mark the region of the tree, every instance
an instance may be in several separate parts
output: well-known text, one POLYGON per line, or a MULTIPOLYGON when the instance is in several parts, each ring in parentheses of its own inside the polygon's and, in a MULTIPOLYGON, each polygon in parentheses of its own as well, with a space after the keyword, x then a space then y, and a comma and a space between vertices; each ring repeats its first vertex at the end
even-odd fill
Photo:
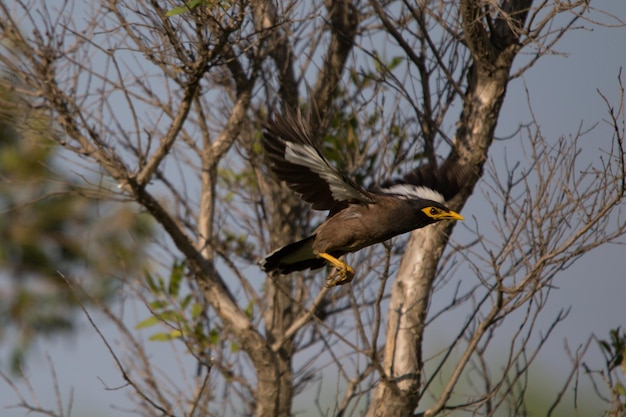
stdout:
POLYGON ((139 323, 142 328, 158 322, 166 329, 154 338, 180 340, 197 360, 198 372, 191 391, 182 390, 155 377, 155 364, 149 361, 131 328, 107 311, 126 337, 134 363, 111 351, 146 415, 291 415, 295 395, 315 384, 325 362, 331 360, 346 388, 340 400, 323 414, 356 414, 365 407, 367 415, 440 415, 452 407, 480 414, 517 413, 523 405, 524 375, 543 342, 530 343, 553 278, 594 247, 623 240, 626 227, 620 205, 624 197, 623 106, 606 103, 614 138, 606 143, 604 154, 579 171, 577 137, 554 142, 542 136, 536 123, 521 129, 518 138, 529 156, 525 164, 504 170, 486 163, 508 84, 528 70, 576 23, 592 13, 587 1, 539 3, 528 0, 386 3, 344 0, 306 3, 192 1, 183 6, 174 2, 98 2, 73 10, 68 2, 56 10, 43 3, 16 2, 14 11, 1 4, 3 31, 20 55, 5 53, 1 62, 17 77, 19 88, 31 96, 24 107, 50 116, 57 126, 48 136, 87 164, 103 171, 119 185, 118 196, 138 203, 159 223, 171 241, 172 270, 168 279, 150 275, 140 286, 129 276, 129 287, 144 299, 156 318, 139 323), (352 284, 332 290, 324 286, 326 271, 262 278, 255 263, 265 252, 308 233, 320 218, 268 174, 259 145, 261 126, 271 110, 300 108, 311 114, 311 130, 329 146, 328 155, 342 169, 362 182, 367 178, 387 178, 427 163, 436 168, 452 163, 470 174, 465 186, 447 204, 458 212, 472 195, 479 180, 485 181, 495 220, 488 239, 484 224, 469 226, 473 238, 463 247, 449 244, 453 225, 444 224, 421 229, 384 245, 368 248, 348 259, 360 267, 352 284), (469 308, 468 318, 434 366, 434 374, 424 375, 423 337, 426 327, 455 308, 469 308), (434 312, 428 310, 433 286, 449 284, 459 261, 470 271, 475 284, 461 288, 449 305, 434 312), (492 369, 486 357, 496 334, 508 334, 509 351, 503 369, 492 369), (477 390, 458 402, 450 399, 470 366, 478 372, 477 390), (443 366, 454 368, 430 404, 425 399, 443 366), (523 49, 533 54, 514 69, 513 62, 523 49), (381 44, 393 45, 395 56, 386 56, 381 44), (502 328, 505 321, 518 330, 510 335, 502 328), (130 371, 140 368, 143 380, 130 371))
MULTIPOLYGON (((102 302, 112 299, 121 282, 116 277, 148 266, 141 255, 152 230, 147 217, 138 215, 131 205, 121 206, 101 197, 106 187, 106 178, 100 178, 99 190, 89 184, 72 177, 64 170, 57 151, 58 146, 47 136, 51 121, 46 117, 36 114, 28 120, 22 112, 17 92, 10 92, 6 84, 12 80, 7 73, 0 91, 2 106, 0 121, 0 204, 2 208, 0 219, 0 271, 3 279, 0 294, 0 306, 1 339, 12 344, 10 364, 14 371, 18 371, 37 336, 46 336, 71 333, 75 328, 75 312, 79 302, 89 303, 88 299, 74 297, 65 280, 80 280, 87 289, 91 298, 102 302)), ((89 181, 90 173, 85 173, 82 179, 89 181)))

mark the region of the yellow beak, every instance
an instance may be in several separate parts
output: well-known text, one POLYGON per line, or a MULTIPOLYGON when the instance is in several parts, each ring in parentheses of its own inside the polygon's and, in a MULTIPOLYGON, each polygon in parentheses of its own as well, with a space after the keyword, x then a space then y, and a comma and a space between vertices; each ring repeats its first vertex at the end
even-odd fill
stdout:
POLYGON ((461 215, 456 212, 452 211, 450 211, 446 213, 442 213, 437 216, 438 219, 442 219, 457 220, 464 220, 464 219, 461 215))

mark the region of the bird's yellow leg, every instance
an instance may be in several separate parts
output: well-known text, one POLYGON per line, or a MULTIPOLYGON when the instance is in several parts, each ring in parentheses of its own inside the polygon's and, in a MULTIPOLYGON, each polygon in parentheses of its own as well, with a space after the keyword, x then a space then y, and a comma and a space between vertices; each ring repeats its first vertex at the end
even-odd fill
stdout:
POLYGON ((333 287, 338 285, 342 285, 350 282, 354 277, 354 270, 349 266, 345 263, 327 253, 320 253, 316 255, 326 260, 332 264, 332 265, 338 270, 327 279, 326 287, 333 287))

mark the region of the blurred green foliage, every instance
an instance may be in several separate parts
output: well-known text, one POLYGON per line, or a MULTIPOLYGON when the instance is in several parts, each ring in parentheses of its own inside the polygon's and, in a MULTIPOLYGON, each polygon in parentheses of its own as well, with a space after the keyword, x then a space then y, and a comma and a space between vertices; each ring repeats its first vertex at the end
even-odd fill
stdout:
POLYGON ((232 2, 228 0, 224 1, 206 0, 192 0, 185 3, 184 5, 175 7, 170 10, 165 15, 169 17, 180 15, 193 10, 194 9, 201 6, 207 6, 212 7, 216 6, 224 10, 231 6, 232 2))
MULTIPOLYGON (((180 338, 187 334, 195 332, 189 326, 187 318, 184 313, 190 307, 192 319, 197 318, 203 310, 200 304, 191 304, 193 297, 192 293, 184 296, 180 296, 181 284, 184 277, 185 269, 185 264, 182 262, 175 262, 171 269, 169 279, 166 279, 159 275, 154 276, 148 272, 145 273, 145 279, 150 293, 155 299, 147 305, 151 311, 152 315, 136 325, 135 329, 142 329, 154 326, 160 324, 166 324, 168 327, 168 331, 164 333, 156 333, 149 337, 149 340, 158 341, 167 341, 180 338)), ((198 336, 203 337, 202 330, 200 325, 198 336)))
POLYGON ((626 416, 626 386, 622 382, 622 378, 626 378, 626 332, 621 331, 619 327, 609 331, 609 340, 597 340, 606 361, 606 371, 603 375, 602 379, 607 384, 611 394, 609 402, 611 407, 606 413, 611 416, 626 416))
POLYGON ((209 323, 206 316, 207 307, 205 300, 194 291, 182 291, 182 284, 186 278, 187 269, 184 262, 175 261, 171 268, 169 278, 145 272, 145 278, 146 286, 152 300, 147 305, 152 315, 137 324, 136 329, 156 328, 160 329, 149 336, 150 341, 170 341, 178 339, 183 341, 191 353, 198 357, 202 356, 207 350, 221 342, 220 337, 223 329, 217 324, 213 322, 213 328, 209 331, 206 327, 209 323))
POLYGON ((51 120, 40 113, 26 114, 21 97, 5 90, 0 90, 0 342, 10 348, 10 367, 17 372, 37 337, 71 332, 76 329, 76 311, 80 303, 110 301, 121 283, 120 277, 126 277, 146 266, 145 247, 152 234, 152 223, 127 204, 100 201, 96 196, 105 191, 106 178, 99 177, 99 186, 84 185, 83 178, 65 168, 59 147, 48 135, 54 126, 51 120), (29 131, 20 130, 25 116, 29 118, 29 131), (80 285, 83 291, 73 292, 68 283, 80 285))

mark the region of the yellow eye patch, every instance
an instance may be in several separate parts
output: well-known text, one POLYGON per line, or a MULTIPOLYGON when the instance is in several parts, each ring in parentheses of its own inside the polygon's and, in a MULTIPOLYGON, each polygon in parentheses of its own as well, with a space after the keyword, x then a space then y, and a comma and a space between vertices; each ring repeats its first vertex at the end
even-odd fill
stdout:
POLYGON ((447 211, 441 209, 437 207, 430 206, 422 209, 422 210, 427 216, 432 218, 436 220, 442 220, 446 219, 453 220, 464 220, 464 218, 459 214, 451 210, 447 211))

